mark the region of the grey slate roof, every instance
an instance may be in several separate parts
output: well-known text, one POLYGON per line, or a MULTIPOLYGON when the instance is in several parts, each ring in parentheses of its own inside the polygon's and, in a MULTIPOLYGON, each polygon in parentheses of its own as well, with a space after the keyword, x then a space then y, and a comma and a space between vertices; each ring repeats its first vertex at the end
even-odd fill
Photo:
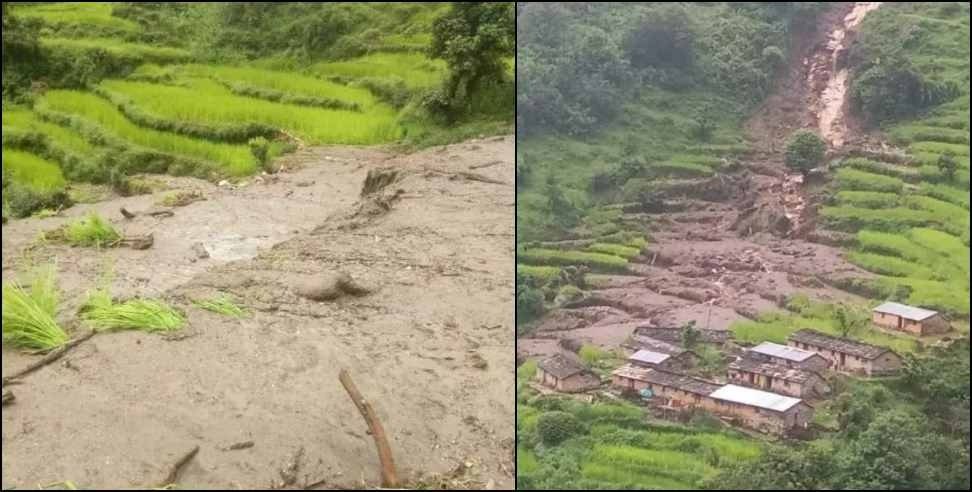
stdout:
POLYGON ((772 377, 772 378, 802 384, 806 382, 816 375, 814 372, 800 369, 787 367, 782 365, 750 359, 744 358, 735 361, 729 364, 729 369, 736 370, 747 373, 752 373, 772 377))
POLYGON ((764 342, 759 345, 750 349, 753 352, 796 362, 802 362, 818 354, 814 352, 801 349, 794 347, 768 342, 764 342))
POLYGON ((672 372, 655 369, 638 367, 631 364, 627 364, 615 370, 612 374, 619 376, 668 387, 705 396, 708 395, 720 387, 720 385, 706 380, 672 372))
POLYGON ((800 342, 808 345, 863 358, 868 360, 872 360, 888 352, 894 352, 887 348, 873 345, 853 340, 833 336, 817 331, 809 329, 801 329, 791 334, 789 340, 793 342, 800 342))
POLYGON ((917 307, 910 306, 894 302, 886 302, 874 308, 874 311, 882 313, 890 314, 901 317, 908 320, 921 321, 939 314, 935 311, 929 310, 917 307))
POLYGON ((709 394, 712 399, 727 401, 780 412, 784 412, 803 401, 800 399, 755 389, 729 384, 728 384, 709 394))
POLYGON ((588 371, 580 362, 559 353, 542 360, 538 364, 538 368, 551 375, 559 379, 563 379, 581 373, 588 371))

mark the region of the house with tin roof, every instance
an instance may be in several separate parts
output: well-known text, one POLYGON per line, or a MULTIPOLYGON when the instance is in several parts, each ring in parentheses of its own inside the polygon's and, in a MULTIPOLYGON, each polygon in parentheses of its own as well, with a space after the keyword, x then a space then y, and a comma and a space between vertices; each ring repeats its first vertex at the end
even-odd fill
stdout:
POLYGON ((693 351, 683 351, 679 353, 669 354, 645 349, 641 349, 636 351, 628 357, 628 362, 636 366, 652 368, 668 369, 673 370, 683 370, 694 366, 697 362, 699 357, 693 351))
POLYGON ((822 371, 827 369, 830 361, 815 352, 798 348, 799 347, 778 344, 771 342, 764 342, 747 350, 746 357, 765 362, 770 362, 788 367, 796 368, 814 371, 822 371))
POLYGON ((709 394, 709 404, 705 408, 715 414, 731 419, 744 426, 766 432, 782 433, 795 428, 806 428, 813 417, 813 408, 802 399, 732 384, 728 384, 709 394))
POLYGON ((938 312, 894 302, 886 302, 872 309, 872 321, 877 325, 894 330, 907 332, 921 336, 924 335, 945 333, 950 330, 949 324, 938 312))
POLYGON ((902 358, 891 349, 845 338, 830 335, 811 329, 801 329, 791 334, 788 340, 789 346, 804 350, 813 351, 829 360, 831 368, 836 371, 871 376, 894 374, 900 370, 903 364, 902 358))
POLYGON ((729 379, 732 383, 773 392, 798 398, 813 398, 827 394, 831 390, 823 377, 818 372, 747 358, 739 358, 729 364, 727 371, 729 379))

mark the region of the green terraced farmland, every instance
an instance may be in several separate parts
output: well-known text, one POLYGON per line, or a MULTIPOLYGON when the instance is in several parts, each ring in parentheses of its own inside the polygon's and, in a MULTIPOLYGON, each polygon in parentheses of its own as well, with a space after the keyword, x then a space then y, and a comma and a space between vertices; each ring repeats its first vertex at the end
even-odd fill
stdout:
POLYGON ((399 78, 410 88, 424 88, 431 87, 441 82, 445 76, 445 66, 441 61, 429 59, 422 54, 414 53, 376 53, 350 60, 318 63, 310 67, 310 72, 322 77, 334 77, 355 79, 370 78, 399 78))
POLYGON ((63 188, 65 184, 65 179, 58 164, 45 159, 31 153, 13 149, 3 148, 2 153, 3 168, 15 181, 26 185, 38 191, 48 191, 63 188))
POLYGON ((141 110, 163 119, 206 125, 215 127, 245 123, 263 124, 292 132, 311 144, 335 143, 344 144, 373 144, 393 142, 402 135, 392 108, 377 106, 366 112, 332 110, 277 103, 263 100, 235 95, 217 82, 204 79, 192 79, 190 88, 147 83, 115 80, 103 82, 100 87, 126 97, 141 110))
POLYGON ((123 32, 135 32, 139 30, 139 26, 135 23, 127 20, 112 16, 113 4, 101 2, 66 2, 59 3, 28 5, 19 5, 14 7, 15 14, 28 18, 36 18, 53 25, 88 26, 107 28, 123 32))
POLYGON ((38 103, 39 109, 63 114, 74 118, 77 125, 93 125, 113 137, 132 145, 143 147, 170 154, 211 163, 230 176, 242 176, 253 172, 258 168, 255 159, 246 146, 224 144, 206 141, 140 127, 131 122, 107 101, 89 93, 74 91, 57 90, 48 92, 38 103))
POLYGON ((179 48, 161 47, 144 44, 126 42, 110 38, 75 39, 63 38, 44 38, 40 41, 44 47, 57 50, 76 51, 103 50, 121 58, 139 61, 162 63, 170 63, 190 60, 191 54, 187 51, 179 48))

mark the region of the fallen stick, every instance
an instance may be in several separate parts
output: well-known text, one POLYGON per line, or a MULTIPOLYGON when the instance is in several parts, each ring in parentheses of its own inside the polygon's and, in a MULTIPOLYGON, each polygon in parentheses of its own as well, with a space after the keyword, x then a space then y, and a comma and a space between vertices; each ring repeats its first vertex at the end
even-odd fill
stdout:
POLYGON ((163 482, 159 486, 164 488, 176 483, 182 470, 192 459, 198 452, 200 448, 197 444, 174 464, 163 482))
POLYGON ((62 346, 52 351, 40 360, 17 372, 10 376, 2 378, 2 385, 6 385, 11 381, 22 377, 36 370, 57 360, 73 347, 90 338, 96 333, 93 330, 80 337, 66 343, 62 346))
POLYGON ((9 390, 3 392, 2 397, 2 406, 5 406, 11 403, 15 400, 15 397, 13 393, 9 390))
POLYGON ((376 446, 381 465, 382 485, 389 488, 397 488, 399 483, 391 451, 383 428, 371 404, 364 398, 355 385, 346 369, 342 369, 339 374, 339 379, 367 424, 376 446))

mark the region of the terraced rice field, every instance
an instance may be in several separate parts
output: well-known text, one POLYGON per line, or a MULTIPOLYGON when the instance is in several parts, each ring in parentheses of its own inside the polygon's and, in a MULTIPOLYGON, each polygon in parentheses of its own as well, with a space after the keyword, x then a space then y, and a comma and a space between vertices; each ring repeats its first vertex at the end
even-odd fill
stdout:
POLYGON ((14 13, 44 23, 40 41, 42 49, 96 57, 106 54, 112 63, 131 67, 118 75, 89 86, 90 90, 51 90, 37 98, 33 107, 3 107, 4 145, 32 155, 12 154, 10 171, 19 163, 45 161, 28 175, 21 165, 9 178, 56 188, 84 173, 66 172, 71 169, 118 166, 124 160, 125 172, 174 172, 218 179, 240 177, 259 171, 261 164, 246 144, 249 139, 260 135, 271 141, 271 159, 288 146, 277 137, 309 145, 328 144, 370 145, 397 142, 409 131, 423 132, 423 122, 402 123, 399 112, 368 87, 401 82, 409 93, 439 85, 446 75, 445 63, 428 59, 422 52, 432 39, 427 28, 442 8, 389 7, 388 16, 375 21, 396 21, 375 39, 370 54, 354 59, 327 62, 270 70, 247 65, 204 64, 194 49, 147 42, 138 23, 113 15, 114 4, 102 2, 13 5, 14 13), (117 159, 119 152, 133 152, 147 158, 131 164, 129 157, 117 159))

